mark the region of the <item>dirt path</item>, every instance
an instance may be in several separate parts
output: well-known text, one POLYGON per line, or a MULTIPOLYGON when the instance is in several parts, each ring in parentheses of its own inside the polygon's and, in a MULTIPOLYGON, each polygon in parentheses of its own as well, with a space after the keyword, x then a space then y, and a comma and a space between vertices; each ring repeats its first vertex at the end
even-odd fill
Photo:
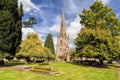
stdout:
POLYGON ((3 70, 7 68, 13 68, 11 67, 0 67, 0 70, 3 70))

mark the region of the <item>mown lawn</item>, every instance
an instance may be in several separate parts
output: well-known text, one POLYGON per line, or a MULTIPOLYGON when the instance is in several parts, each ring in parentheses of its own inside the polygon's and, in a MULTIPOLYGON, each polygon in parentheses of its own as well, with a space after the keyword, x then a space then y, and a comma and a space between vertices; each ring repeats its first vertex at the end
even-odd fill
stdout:
POLYGON ((118 80, 118 76, 117 69, 114 67, 109 68, 111 69, 106 68, 108 69, 103 68, 87 67, 88 66, 77 65, 69 63, 64 63, 66 62, 61 63, 55 62, 50 65, 51 66, 55 68, 55 69, 59 70, 60 74, 54 75, 45 75, 39 74, 32 72, 21 72, 15 71, 11 68, 7 68, 3 69, 0 68, 0 80, 118 80))

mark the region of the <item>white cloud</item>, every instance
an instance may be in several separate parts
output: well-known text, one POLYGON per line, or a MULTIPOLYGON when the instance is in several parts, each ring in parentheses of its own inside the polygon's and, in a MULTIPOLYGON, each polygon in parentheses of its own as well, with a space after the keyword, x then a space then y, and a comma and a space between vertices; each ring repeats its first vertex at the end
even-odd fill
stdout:
POLYGON ((40 8, 47 7, 49 6, 45 5, 40 5, 42 4, 36 5, 36 4, 31 1, 33 0, 18 0, 18 4, 19 6, 21 1, 23 5, 23 9, 25 14, 23 15, 29 15, 33 16, 37 18, 40 18, 44 21, 41 23, 46 24, 47 24, 47 21, 46 12, 45 12, 40 8))
POLYGON ((57 24, 59 24, 61 21, 61 17, 62 16, 58 15, 55 17, 56 18, 52 20, 57 24))
POLYGON ((71 23, 70 21, 70 25, 71 26, 67 27, 67 31, 69 35, 70 39, 75 39, 77 37, 77 33, 80 31, 81 27, 80 20, 81 20, 78 15, 71 23))
POLYGON ((19 6, 21 1, 23 5, 23 9, 25 13, 27 13, 33 10, 38 10, 39 12, 39 7, 34 4, 31 0, 18 0, 18 4, 19 6))
POLYGON ((57 33, 58 32, 59 34, 60 28, 60 24, 55 24, 49 28, 50 32, 57 33))
POLYGON ((118 18, 120 15, 120 11, 119 11, 116 16, 118 18))
POLYGON ((33 28, 22 28, 22 40, 25 40, 28 33, 32 33, 30 32, 37 33, 39 37, 39 38, 43 43, 42 45, 44 45, 44 41, 45 40, 41 38, 46 35, 42 34, 40 34, 36 32, 33 28))
POLYGON ((69 14, 78 13, 79 7, 76 5, 74 0, 69 0, 64 3, 65 6, 66 5, 66 7, 65 13, 69 14), (69 4, 70 5, 67 5, 65 4, 69 4))
POLYGON ((71 44, 69 44, 69 47, 73 47, 73 45, 71 44))
POLYGON ((63 3, 63 4, 65 8, 65 13, 69 15, 73 15, 74 13, 74 15, 79 14, 82 12, 83 8, 88 9, 91 4, 92 4, 94 0, 64 0, 63 3), (67 4, 67 5, 66 6, 66 4, 67 4))
POLYGON ((74 45, 70 43, 69 46, 70 48, 74 48, 74 45))
POLYGON ((118 18, 120 14, 118 12, 116 16, 118 18))
POLYGON ((35 30, 37 33, 46 34, 50 32, 49 29, 49 27, 45 26, 41 26, 39 27, 35 27, 35 30))
POLYGON ((31 28, 22 28, 22 40, 24 40, 25 39, 27 34, 31 32, 35 32, 34 33, 36 32, 31 28))
MULTIPOLYGON (((67 34, 69 34, 70 39, 74 39, 77 35, 78 31, 79 32, 81 28, 80 20, 81 20, 78 15, 74 20, 70 22, 70 24, 67 28, 67 34)), ((53 33, 58 33, 56 32, 61 33, 59 32, 60 30, 60 23, 58 24, 54 24, 53 26, 49 27, 50 28, 46 30, 50 32, 53 33)), ((61 20, 60 19, 60 21, 61 21, 61 20)))
POLYGON ((78 6, 76 6, 73 0, 69 0, 69 4, 71 5, 70 8, 72 11, 73 12, 78 11, 78 6))
POLYGON ((55 51, 56 51, 57 39, 56 35, 55 37, 54 35, 53 39, 55 51))

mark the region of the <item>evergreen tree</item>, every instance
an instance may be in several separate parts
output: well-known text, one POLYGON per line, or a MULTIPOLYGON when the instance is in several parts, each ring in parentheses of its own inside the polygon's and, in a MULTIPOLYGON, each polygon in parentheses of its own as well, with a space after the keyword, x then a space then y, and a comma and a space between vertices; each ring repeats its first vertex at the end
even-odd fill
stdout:
POLYGON ((21 6, 20 9, 21 10, 19 11, 18 7, 18 5, 17 0, 1 0, 0 3, 0 51, 4 52, 2 53, 6 52, 12 55, 15 55, 16 51, 16 50, 19 46, 21 41, 22 33, 21 31, 22 27, 22 20, 23 12, 20 12, 20 11, 23 11, 21 6))
POLYGON ((24 14, 23 10, 23 6, 22 2, 20 2, 20 6, 19 13, 20 18, 22 19, 23 14, 24 14))
POLYGON ((83 14, 80 14, 81 21, 79 22, 84 26, 81 31, 81 32, 78 33, 78 37, 75 40, 76 47, 77 53, 77 54, 82 57, 82 56, 95 58, 99 58, 101 66, 103 64, 103 60, 112 60, 116 58, 120 53, 119 54, 120 50, 119 41, 117 40, 119 35, 120 29, 120 22, 116 17, 116 15, 113 11, 112 13, 112 9, 107 7, 102 4, 102 2, 96 1, 92 6, 91 5, 89 10, 84 9, 83 12, 83 14))
POLYGON ((35 18, 33 17, 31 17, 27 20, 29 21, 24 21, 23 24, 25 28, 28 27, 32 28, 34 24, 36 24, 37 23, 35 18))
POLYGON ((55 53, 53 40, 52 35, 49 33, 48 33, 45 41, 44 46, 45 47, 49 48, 52 52, 54 54, 55 53))

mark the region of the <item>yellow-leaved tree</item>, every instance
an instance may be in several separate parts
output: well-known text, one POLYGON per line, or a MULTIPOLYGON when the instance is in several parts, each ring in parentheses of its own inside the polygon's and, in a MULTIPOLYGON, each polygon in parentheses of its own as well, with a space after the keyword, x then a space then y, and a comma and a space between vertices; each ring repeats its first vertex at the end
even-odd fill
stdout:
POLYGON ((21 47, 20 51, 15 55, 19 58, 26 58, 28 62, 29 60, 30 62, 31 57, 33 60, 33 61, 40 60, 42 61, 46 59, 47 60, 54 58, 54 56, 50 50, 49 49, 42 46, 42 41, 41 41, 36 33, 28 33, 26 38, 23 42, 22 40, 21 47))

